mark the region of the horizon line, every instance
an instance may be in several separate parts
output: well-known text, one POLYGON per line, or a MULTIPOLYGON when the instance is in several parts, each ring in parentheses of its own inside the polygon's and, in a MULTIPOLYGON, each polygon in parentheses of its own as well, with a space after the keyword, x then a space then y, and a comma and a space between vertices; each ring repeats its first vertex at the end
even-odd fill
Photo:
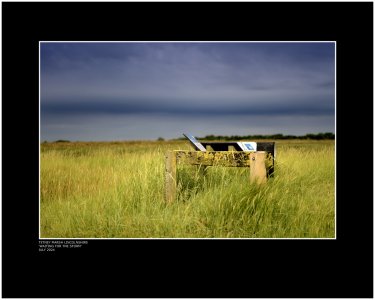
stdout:
MULTIPOLYGON (((197 136, 196 138, 202 140, 207 139, 207 137, 214 138, 228 138, 235 137, 239 139, 250 137, 256 139, 279 139, 281 140, 290 137, 295 139, 304 138, 308 138, 309 135, 317 136, 321 135, 330 134, 334 135, 333 139, 337 138, 335 132, 320 132, 316 133, 307 133, 303 135, 298 135, 278 133, 272 134, 264 134, 242 135, 220 135, 210 134, 200 137, 197 136), (277 138, 276 136, 284 137, 282 138, 277 138)), ((178 141, 186 138, 182 135, 181 136, 172 138, 165 138, 161 136, 151 139, 152 138, 138 139, 126 139, 104 140, 72 140, 63 138, 51 140, 47 139, 43 140, 44 141, 39 140, 40 143, 44 143, 49 142, 47 143, 62 142, 133 142, 154 141, 152 142, 159 141, 178 141)))

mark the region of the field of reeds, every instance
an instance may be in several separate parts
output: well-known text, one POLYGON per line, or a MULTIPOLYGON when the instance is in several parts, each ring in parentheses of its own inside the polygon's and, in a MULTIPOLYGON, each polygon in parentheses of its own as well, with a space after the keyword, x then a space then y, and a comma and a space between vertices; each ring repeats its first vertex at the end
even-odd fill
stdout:
POLYGON ((40 149, 40 238, 335 238, 335 141, 292 140, 276 141, 277 153, 274 177, 264 186, 249 185, 249 170, 245 168, 209 167, 205 175, 195 166, 178 166, 178 200, 170 204, 164 202, 164 157, 167 150, 193 150, 187 141, 101 142, 76 142, 42 143, 40 149))

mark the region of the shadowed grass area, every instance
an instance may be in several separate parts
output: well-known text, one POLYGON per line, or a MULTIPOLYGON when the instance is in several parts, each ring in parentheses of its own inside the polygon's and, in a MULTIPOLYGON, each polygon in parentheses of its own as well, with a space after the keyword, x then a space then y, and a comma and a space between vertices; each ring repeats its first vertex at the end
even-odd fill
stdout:
POLYGON ((196 166, 178 166, 178 201, 168 205, 164 202, 164 155, 167 150, 191 150, 189 144, 181 141, 171 142, 57 143, 42 143, 41 148, 41 193, 40 197, 41 215, 41 237, 102 238, 114 237, 119 238, 257 238, 333 238, 335 234, 335 174, 334 141, 302 141, 294 140, 277 142, 277 157, 275 175, 266 185, 260 187, 249 184, 249 169, 243 168, 209 167, 205 173, 196 166))

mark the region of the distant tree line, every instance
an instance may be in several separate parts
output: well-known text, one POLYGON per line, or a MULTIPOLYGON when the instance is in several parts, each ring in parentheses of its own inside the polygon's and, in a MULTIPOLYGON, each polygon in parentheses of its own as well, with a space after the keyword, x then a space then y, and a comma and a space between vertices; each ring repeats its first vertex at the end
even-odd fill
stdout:
MULTIPOLYGON (((275 134, 269 135, 252 135, 242 136, 236 135, 232 136, 210 135, 204 136, 206 137, 197 137, 198 140, 219 140, 226 141, 233 140, 245 140, 268 139, 289 139, 322 140, 334 140, 335 138, 335 134, 333 133, 328 132, 326 133, 308 134, 300 136, 292 135, 275 134)), ((183 139, 185 138, 180 138, 183 139)))

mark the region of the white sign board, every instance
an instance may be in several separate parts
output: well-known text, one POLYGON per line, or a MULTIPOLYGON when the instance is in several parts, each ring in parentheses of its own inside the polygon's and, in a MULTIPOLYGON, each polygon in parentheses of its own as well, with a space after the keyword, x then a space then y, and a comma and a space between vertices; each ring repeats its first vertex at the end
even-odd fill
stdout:
POLYGON ((248 152, 253 151, 257 151, 257 143, 255 142, 237 142, 237 143, 243 151, 247 151, 248 152))
POLYGON ((182 134, 191 141, 190 142, 194 145, 200 150, 204 152, 206 151, 206 150, 202 144, 197 140, 196 141, 195 137, 190 134, 184 134, 186 133, 182 134))

